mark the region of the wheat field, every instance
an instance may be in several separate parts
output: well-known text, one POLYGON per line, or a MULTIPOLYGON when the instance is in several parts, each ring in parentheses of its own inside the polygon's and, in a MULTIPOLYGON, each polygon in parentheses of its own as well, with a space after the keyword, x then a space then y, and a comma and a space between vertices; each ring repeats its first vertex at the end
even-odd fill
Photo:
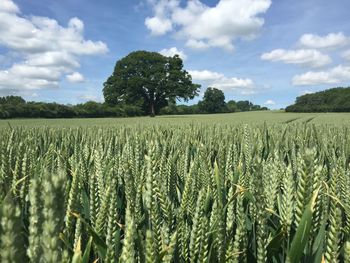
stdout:
POLYGON ((34 125, 30 126, 16 125, 15 121, 2 124, 0 131, 0 209, 1 220, 0 243, 0 262, 72 262, 76 263, 101 262, 350 262, 350 141, 349 124, 345 121, 334 124, 323 124, 307 117, 302 122, 290 115, 281 121, 249 123, 201 122, 169 122, 158 118, 156 123, 151 119, 144 125, 126 124, 99 126, 64 127, 34 125))
POLYGON ((156 118, 144 117, 120 118, 83 118, 79 119, 75 118, 69 119, 16 119, 0 120, 0 129, 12 127, 37 127, 66 128, 81 127, 85 128, 94 127, 107 128, 105 127, 128 126, 170 125, 199 124, 205 125, 214 124, 226 125, 253 124, 286 124, 307 123, 311 124, 342 125, 350 125, 350 113, 288 113, 281 111, 257 111, 255 112, 245 112, 218 114, 175 115, 171 115, 157 116, 156 118))

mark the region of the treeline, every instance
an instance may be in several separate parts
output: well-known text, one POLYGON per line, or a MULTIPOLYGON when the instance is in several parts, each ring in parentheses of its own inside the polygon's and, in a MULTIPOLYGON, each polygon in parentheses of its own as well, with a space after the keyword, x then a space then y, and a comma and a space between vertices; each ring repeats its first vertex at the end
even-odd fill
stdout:
POLYGON ((345 88, 340 87, 336 88, 330 89, 327 90, 301 96, 297 98, 295 104, 288 106, 286 109, 287 112, 350 112, 350 87, 345 88))
MULTIPOLYGON (((34 101, 26 102, 22 97, 16 96, 9 96, 5 97, 0 97, 0 119, 21 118, 87 118, 110 117, 121 117, 144 116, 149 113, 141 108, 143 107, 124 104, 113 105, 91 101, 85 103, 74 105, 64 105, 56 103, 32 102, 34 101)), ((191 114, 214 113, 223 113, 258 110, 267 110, 267 108, 256 105, 248 101, 240 101, 236 102, 232 100, 226 103, 216 104, 218 105, 211 104, 209 105, 205 100, 193 105, 182 105, 170 104, 160 110, 159 114, 162 115, 191 114)))
POLYGON ((231 100, 225 103, 225 96, 223 92, 219 89, 211 87, 208 87, 205 92, 202 100, 198 102, 198 104, 188 106, 186 105, 179 105, 171 104, 161 109, 160 113, 169 115, 174 114, 190 114, 225 113, 242 112, 247 111, 251 111, 268 110, 268 107, 262 107, 259 105, 255 105, 251 102, 247 100, 235 102, 237 101, 231 100))
POLYGON ((4 119, 15 118, 77 118, 100 117, 120 117, 139 116, 144 114, 139 107, 128 105, 111 106, 104 103, 99 103, 91 101, 82 104, 72 105, 64 105, 56 103, 32 102, 27 102, 22 98, 18 96, 9 96, 5 97, 0 97, 0 118, 4 119))
POLYGON ((228 113, 240 112, 251 111, 255 111, 270 110, 266 107, 261 107, 260 105, 256 105, 251 102, 247 100, 243 101, 238 101, 230 100, 220 107, 216 107, 215 110, 209 109, 204 107, 204 106, 200 101, 198 104, 190 105, 181 105, 171 104, 161 109, 160 112, 161 115, 176 115, 191 114, 195 114, 228 113))

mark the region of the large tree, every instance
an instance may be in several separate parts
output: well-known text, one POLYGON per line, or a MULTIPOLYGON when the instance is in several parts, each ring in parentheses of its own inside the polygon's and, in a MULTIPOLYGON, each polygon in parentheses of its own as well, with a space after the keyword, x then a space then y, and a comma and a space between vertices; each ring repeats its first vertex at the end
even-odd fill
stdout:
POLYGON ((239 101, 237 102, 237 106, 238 110, 243 111, 251 111, 253 107, 253 103, 247 100, 243 101, 239 101))
POLYGON ((217 113, 224 112, 226 108, 225 98, 224 93, 220 90, 216 88, 208 87, 204 94, 203 101, 199 102, 199 106, 201 110, 207 113, 217 113))
POLYGON ((131 53, 117 62, 113 73, 104 84, 103 94, 107 103, 112 104, 118 104, 123 103, 128 104, 139 105, 153 117, 161 108, 166 106, 170 102, 174 102, 179 99, 187 100, 195 97, 198 93, 199 85, 193 84, 191 76, 187 71, 183 69, 183 62, 177 54, 173 57, 167 57, 155 52, 137 51, 131 53))

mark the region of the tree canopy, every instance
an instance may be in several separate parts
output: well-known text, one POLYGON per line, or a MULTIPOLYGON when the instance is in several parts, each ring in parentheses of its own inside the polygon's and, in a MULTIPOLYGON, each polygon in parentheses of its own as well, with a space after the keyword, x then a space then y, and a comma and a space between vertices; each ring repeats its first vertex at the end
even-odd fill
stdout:
POLYGON ((340 88, 335 88, 310 94, 306 94, 302 96, 297 97, 295 104, 288 106, 286 109, 287 112, 350 112, 350 87, 344 88, 338 87, 340 88))
POLYGON ((22 97, 18 96, 17 96, 9 95, 11 96, 0 97, 0 105, 3 104, 1 105, 8 104, 15 105, 24 104, 26 102, 22 97))
MULTIPOLYGON (((184 114, 208 113, 227 113, 249 111, 253 111, 268 110, 268 107, 262 107, 259 105, 255 105, 251 102, 247 100, 243 101, 238 101, 230 100, 227 102, 225 102, 225 97, 224 93, 220 89, 209 87, 205 92, 202 100, 196 105, 188 106, 186 109, 182 108, 185 113, 184 114)), ((169 113, 170 108, 167 108, 167 112, 169 113)), ((174 111, 174 105, 172 110, 174 111)))
POLYGON ((209 113, 217 113, 225 111, 225 106, 226 106, 224 93, 220 90, 216 88, 208 87, 204 94, 203 101, 202 100, 199 104, 199 108, 204 112, 209 113))
POLYGON ((111 106, 104 103, 100 103, 89 101, 85 103, 74 105, 64 105, 56 103, 34 102, 27 102, 22 98, 18 96, 9 96, 5 97, 0 97, 0 119, 17 118, 68 118, 103 117, 122 117, 143 115, 139 107, 128 105, 111 106))
POLYGON ((143 110, 153 116, 162 108, 168 105, 169 102, 174 102, 179 99, 186 101, 193 98, 197 95, 200 85, 192 83, 191 75, 187 71, 183 69, 183 62, 177 54, 173 57, 167 57, 155 52, 139 51, 135 51, 118 61, 115 66, 113 73, 104 84, 103 92, 105 100, 108 104, 129 104, 142 106, 143 110))

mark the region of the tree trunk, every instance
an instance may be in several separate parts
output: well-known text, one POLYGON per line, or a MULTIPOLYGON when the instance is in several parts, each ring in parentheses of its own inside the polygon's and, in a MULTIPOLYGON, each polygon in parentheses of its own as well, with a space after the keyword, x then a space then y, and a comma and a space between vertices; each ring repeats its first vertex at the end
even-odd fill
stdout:
POLYGON ((155 115, 154 102, 151 102, 150 105, 150 117, 155 117, 155 115))

